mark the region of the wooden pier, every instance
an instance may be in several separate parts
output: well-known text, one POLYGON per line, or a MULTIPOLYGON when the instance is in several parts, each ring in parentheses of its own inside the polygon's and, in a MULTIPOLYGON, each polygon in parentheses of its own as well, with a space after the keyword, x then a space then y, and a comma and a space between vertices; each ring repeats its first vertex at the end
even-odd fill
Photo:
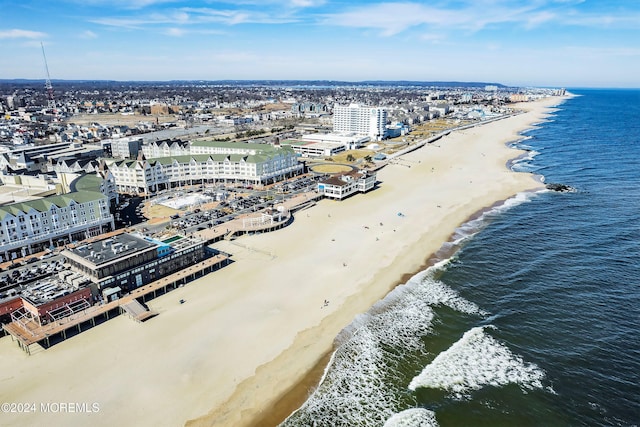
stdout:
POLYGON ((67 338, 67 332, 72 328, 77 328, 78 333, 82 332, 82 325, 88 323, 92 326, 96 326, 96 318, 102 315, 106 321, 115 314, 126 313, 134 320, 141 322, 158 314, 147 309, 138 299, 144 303, 146 299, 152 299, 156 297, 157 292, 161 290, 163 295, 168 290, 174 289, 198 277, 203 276, 229 263, 229 256, 222 254, 218 254, 170 275, 133 290, 128 294, 117 300, 102 304, 89 307, 79 312, 56 321, 41 325, 34 320, 14 322, 4 325, 4 329, 18 344, 27 354, 31 354, 30 345, 43 342, 49 348, 51 337, 58 335, 65 339, 67 338))

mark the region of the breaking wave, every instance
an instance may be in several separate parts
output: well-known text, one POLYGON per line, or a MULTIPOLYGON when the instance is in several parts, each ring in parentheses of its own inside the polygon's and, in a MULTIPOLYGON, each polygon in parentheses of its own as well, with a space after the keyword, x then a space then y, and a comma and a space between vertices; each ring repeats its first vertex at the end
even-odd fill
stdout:
POLYGON ((484 317, 489 314, 474 303, 462 297, 453 289, 435 278, 436 273, 442 268, 442 266, 448 264, 449 259, 443 263, 437 264, 422 272, 415 275, 407 284, 413 283, 422 288, 424 301, 431 306, 443 305, 462 313, 484 317))
POLYGON ((385 423, 383 427, 434 427, 438 426, 434 412, 423 408, 412 408, 393 415, 385 423))
POLYGON ((475 235, 488 225, 490 219, 501 214, 518 205, 529 202, 536 196, 536 192, 527 191, 518 193, 512 197, 501 202, 482 212, 476 217, 466 222, 456 229, 450 241, 444 244, 442 248, 458 248, 462 246, 475 235))
POLYGON ((316 426, 361 426, 402 425, 437 425, 430 411, 417 409, 413 411, 406 409, 418 406, 416 395, 407 391, 407 385, 428 354, 424 344, 424 337, 432 334, 435 307, 445 306, 459 313, 486 318, 489 314, 474 303, 462 297, 453 289, 436 278, 455 259, 452 254, 486 225, 488 219, 516 205, 529 201, 534 193, 521 193, 482 213, 459 227, 450 241, 443 246, 441 261, 414 276, 403 285, 398 286, 366 313, 358 315, 351 324, 344 328, 335 339, 335 350, 318 386, 303 405, 289 416, 281 425, 286 427, 303 425, 316 426), (414 366, 408 371, 407 366, 414 366))
POLYGON ((513 383, 518 385, 525 389, 543 388, 542 381, 545 376, 544 372, 534 364, 523 361, 521 357, 515 355, 503 344, 486 333, 483 327, 476 327, 466 332, 460 340, 455 343, 447 350, 441 353, 412 380, 409 386, 410 390, 425 388, 443 389, 449 392, 456 398, 465 398, 473 391, 488 385, 498 387, 513 383))
MULTIPOLYGON (((434 315, 433 306, 444 305, 463 313, 482 315, 482 311, 474 304, 461 297, 453 290, 434 278, 434 273, 446 265, 446 260, 416 275, 405 284, 397 287, 368 311, 360 315, 336 337, 334 352, 320 384, 307 401, 281 425, 287 426, 310 425, 319 426, 381 426, 399 411, 416 404, 414 396, 406 392, 406 385, 412 374, 403 373, 403 366, 417 364, 427 353, 422 338, 431 333, 434 315), (406 384, 394 387, 390 384, 406 384)), ((414 425, 438 425, 434 424, 409 424, 414 425)), ((431 419, 424 415, 423 420, 431 419)))

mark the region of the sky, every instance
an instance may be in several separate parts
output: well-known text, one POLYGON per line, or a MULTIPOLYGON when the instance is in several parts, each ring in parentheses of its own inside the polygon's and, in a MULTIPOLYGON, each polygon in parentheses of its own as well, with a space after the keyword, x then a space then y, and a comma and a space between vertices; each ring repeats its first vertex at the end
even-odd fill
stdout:
POLYGON ((640 88, 640 0, 470 0, 438 1, 284 0, 184 1, 172 0, 0 0, 0 79, 46 79, 44 48, 51 79, 112 80, 336 80, 345 81, 388 80, 490 82, 512 86, 640 88))

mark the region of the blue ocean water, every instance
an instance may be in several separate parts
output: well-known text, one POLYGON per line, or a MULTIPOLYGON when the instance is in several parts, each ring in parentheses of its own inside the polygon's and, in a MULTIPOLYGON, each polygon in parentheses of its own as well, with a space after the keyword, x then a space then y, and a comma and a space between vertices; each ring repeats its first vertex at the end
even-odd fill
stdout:
POLYGON ((577 90, 570 91, 580 96, 566 100, 550 118, 527 133, 518 145, 532 153, 512 165, 513 169, 541 174, 546 182, 565 183, 577 189, 569 193, 544 192, 520 195, 459 229, 456 255, 413 277, 357 319, 336 338, 337 348, 321 384, 305 404, 282 424, 289 426, 628 426, 640 425, 640 90, 577 90))

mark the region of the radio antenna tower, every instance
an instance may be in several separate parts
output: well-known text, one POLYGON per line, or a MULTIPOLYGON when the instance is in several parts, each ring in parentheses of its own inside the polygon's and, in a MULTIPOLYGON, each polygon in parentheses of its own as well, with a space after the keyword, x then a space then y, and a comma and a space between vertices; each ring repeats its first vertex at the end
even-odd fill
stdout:
POLYGON ((55 110, 56 106, 54 98, 54 94, 53 89, 50 78, 49 71, 46 58, 44 47, 42 41, 41 44, 42 50, 46 72, 45 90, 47 90, 48 108, 55 110))

